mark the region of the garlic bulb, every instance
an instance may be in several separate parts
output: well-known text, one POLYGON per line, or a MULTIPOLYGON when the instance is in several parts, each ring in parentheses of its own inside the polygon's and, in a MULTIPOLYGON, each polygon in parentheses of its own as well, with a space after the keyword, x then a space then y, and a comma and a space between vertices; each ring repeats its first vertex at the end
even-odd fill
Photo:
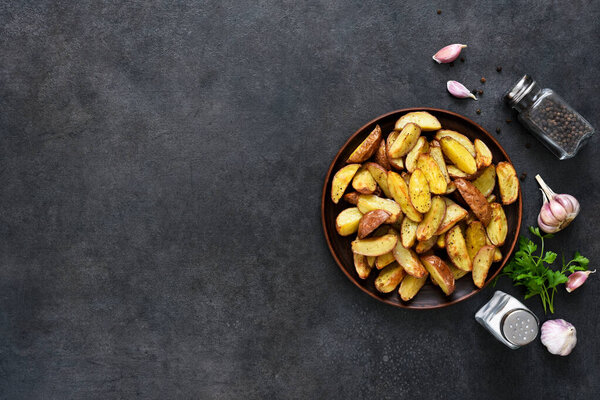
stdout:
POLYGON ((568 322, 562 319, 558 319, 554 320, 549 320, 544 323, 541 328, 541 340, 543 345, 547 347, 548 351, 553 354, 558 355, 565 356, 571 353, 577 342, 576 334, 576 330, 574 326, 568 322))
POLYGON ((579 202, 573 196, 566 194, 557 194, 552 191, 539 175, 536 175, 536 179, 541 187, 541 190, 543 194, 544 202, 538 217, 538 224, 541 230, 547 233, 554 233, 563 229, 571 223, 573 219, 577 216, 580 210, 579 202))
POLYGON ((471 98, 475 100, 478 100, 473 93, 470 92, 464 85, 457 81, 451 80, 447 82, 447 89, 449 93, 455 97, 460 98, 471 98))
POLYGON ((446 46, 439 50, 432 58, 438 63, 449 63, 457 59, 462 49, 467 47, 467 45, 461 44, 452 44, 447 46, 446 46))
POLYGON ((591 274, 596 272, 596 270, 592 271, 586 270, 588 271, 577 271, 569 275, 567 283, 565 285, 567 292, 571 293, 574 290, 583 285, 589 276, 591 274))

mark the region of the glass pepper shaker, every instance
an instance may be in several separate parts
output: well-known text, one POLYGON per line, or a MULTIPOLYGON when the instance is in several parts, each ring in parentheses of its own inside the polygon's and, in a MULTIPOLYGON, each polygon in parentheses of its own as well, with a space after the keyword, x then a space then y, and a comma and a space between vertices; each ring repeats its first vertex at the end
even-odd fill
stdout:
POLYGON ((540 88, 535 80, 529 75, 524 75, 516 85, 505 94, 504 98, 508 105, 519 112, 518 117, 519 121, 551 151, 561 160, 574 157, 585 142, 595 131, 591 124, 586 120, 558 95, 553 90, 546 88, 540 88))

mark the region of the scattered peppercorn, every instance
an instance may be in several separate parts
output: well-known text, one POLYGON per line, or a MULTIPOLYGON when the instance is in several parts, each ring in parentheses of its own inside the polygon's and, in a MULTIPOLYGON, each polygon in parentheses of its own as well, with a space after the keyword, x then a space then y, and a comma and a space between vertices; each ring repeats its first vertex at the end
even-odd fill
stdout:
POLYGON ((506 123, 509 124, 513 121, 510 119, 506 119, 506 123))
POLYGON ((460 60, 461 62, 465 62, 465 58, 463 57, 461 57, 460 60))
POLYGON ((481 95, 483 95, 484 91, 483 93, 483 90, 478 90, 478 94, 481 95))
POLYGON ((530 143, 526 143, 525 146, 527 149, 531 148, 531 144, 530 143))
POLYGON ((497 66, 496 69, 496 70, 499 74, 502 70, 502 67, 501 66, 497 66))
POLYGON ((485 83, 486 82, 486 78, 482 77, 480 80, 481 83, 485 83))
POLYGON ((525 173, 524 171, 520 176, 520 180, 523 181, 526 179, 527 175, 526 171, 525 173))
POLYGON ((501 128, 497 127, 496 129, 496 133, 499 134, 501 133, 501 128))
POLYGON ((477 109, 476 112, 477 114, 481 114, 481 109, 477 109))
POLYGON ((440 9, 439 10, 438 8, 437 13, 439 16, 442 12, 442 10, 440 9))

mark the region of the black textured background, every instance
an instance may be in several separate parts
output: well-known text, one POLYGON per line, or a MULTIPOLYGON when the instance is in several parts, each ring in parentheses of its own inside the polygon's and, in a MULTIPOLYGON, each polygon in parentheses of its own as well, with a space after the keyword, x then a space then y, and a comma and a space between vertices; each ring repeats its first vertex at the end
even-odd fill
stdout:
MULTIPOLYGON (((4 1, 0 7, 0 395, 6 399, 128 398, 432 398, 591 399, 600 396, 598 373, 598 276, 570 296, 561 291, 556 300, 557 314, 576 325, 580 341, 571 356, 563 358, 550 355, 538 341, 515 352, 505 348, 474 321, 474 312, 494 293, 491 288, 452 308, 419 312, 396 309, 373 300, 351 284, 335 264, 326 247, 319 222, 319 202, 324 174, 337 149, 356 128, 378 115, 399 108, 424 105, 448 109, 468 116, 492 132, 501 127, 500 141, 527 179, 523 182, 525 227, 534 223, 542 199, 532 178, 539 171, 556 191, 572 193, 581 200, 582 212, 574 224, 549 243, 554 251, 582 251, 596 266, 600 158, 596 155, 598 136, 574 160, 559 162, 523 130, 500 100, 501 94, 524 73, 530 73, 544 86, 553 88, 599 128, 600 2, 502 1, 471 2, 457 1, 308 1, 206 2, 184 1, 4 1), (468 44, 464 63, 437 66, 430 58, 441 46, 456 42, 468 44), (444 87, 449 78, 486 91, 478 102, 450 98, 444 87)), ((497 287, 522 298, 522 292, 503 279, 497 287)), ((545 320, 538 299, 525 302, 545 320)))

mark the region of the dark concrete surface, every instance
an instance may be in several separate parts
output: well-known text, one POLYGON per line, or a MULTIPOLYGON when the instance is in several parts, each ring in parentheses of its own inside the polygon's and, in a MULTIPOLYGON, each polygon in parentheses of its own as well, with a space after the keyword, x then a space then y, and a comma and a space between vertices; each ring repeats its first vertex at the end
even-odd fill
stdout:
MULTIPOLYGON (((597 136, 574 160, 559 162, 523 129, 500 101, 501 94, 525 72, 557 91, 599 128, 600 2, 482 1, 396 1, 267 1, 250 2, 142 1, 13 1, 0 4, 0 397, 8 399, 107 399, 112 398, 291 399, 407 398, 456 399, 588 399, 600 397, 598 326, 600 283, 595 275, 578 292, 557 294, 555 315, 576 324, 579 343, 570 357, 551 356, 538 341, 515 352, 504 347, 473 321, 474 312, 494 293, 492 287, 452 308, 422 312, 402 310, 375 301, 353 286, 336 266, 324 242, 318 215, 322 181, 334 154, 352 132, 377 115, 402 107, 433 106, 462 113, 492 131, 501 126, 499 140, 523 173, 524 226, 533 225, 542 199, 532 178, 540 171, 555 190, 578 196, 583 210, 574 224, 549 243, 555 251, 582 251, 595 265, 600 257, 597 234, 599 207, 597 136), (441 46, 454 42, 467 43, 464 63, 437 66, 430 58, 441 46), (478 102, 450 98, 444 87, 449 78, 486 91, 478 102)), ((521 298, 524 293, 503 279, 497 287, 521 298)), ((538 299, 525 301, 545 321, 538 299)))

